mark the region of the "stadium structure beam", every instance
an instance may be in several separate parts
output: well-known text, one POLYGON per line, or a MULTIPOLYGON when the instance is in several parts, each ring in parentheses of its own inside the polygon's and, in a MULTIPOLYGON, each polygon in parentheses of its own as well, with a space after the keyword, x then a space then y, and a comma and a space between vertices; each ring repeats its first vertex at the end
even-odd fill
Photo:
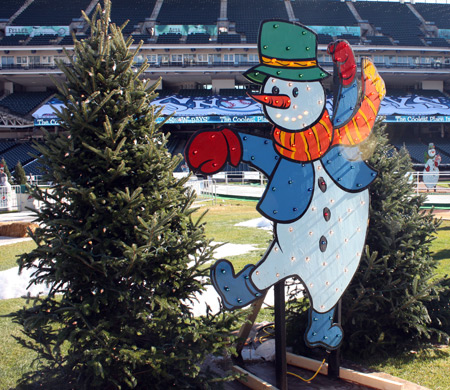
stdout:
POLYGON ((32 127, 34 126, 34 122, 9 114, 0 112, 0 128, 27 128, 32 127))

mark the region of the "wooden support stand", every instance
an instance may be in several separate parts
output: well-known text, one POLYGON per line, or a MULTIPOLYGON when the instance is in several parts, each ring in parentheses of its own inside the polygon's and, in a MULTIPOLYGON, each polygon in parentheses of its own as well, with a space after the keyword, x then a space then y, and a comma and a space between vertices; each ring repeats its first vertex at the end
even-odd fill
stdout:
MULTIPOLYGON (((341 367, 340 370, 340 378, 350 382, 381 390, 406 390, 405 384, 380 377, 373 374, 368 374, 341 367)), ((267 390, 265 389, 277 390, 278 388, 248 372, 248 371, 234 365, 233 370, 241 374, 245 374, 247 376, 239 380, 242 383, 251 389, 258 390, 267 390)), ((319 369, 321 362, 316 360, 296 355, 291 353, 287 353, 286 358, 287 364, 315 372, 319 369)), ((328 375, 328 364, 324 364, 319 373, 323 375, 328 375)))

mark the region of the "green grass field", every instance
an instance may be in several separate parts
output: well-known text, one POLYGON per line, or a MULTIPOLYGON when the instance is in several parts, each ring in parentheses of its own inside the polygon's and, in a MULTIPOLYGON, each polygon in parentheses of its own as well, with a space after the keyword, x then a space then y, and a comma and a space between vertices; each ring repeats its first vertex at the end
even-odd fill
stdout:
MULTIPOLYGON (((227 242, 237 244, 253 244, 259 249, 243 255, 233 256, 228 259, 235 264, 237 269, 241 269, 245 264, 257 262, 267 247, 272 235, 267 231, 255 228, 233 226, 238 223, 261 217, 255 210, 256 201, 227 201, 218 200, 216 204, 206 206, 209 210, 204 219, 206 236, 217 242, 227 242)), ((450 389, 450 347, 437 347, 406 353, 399 356, 374 358, 360 363, 366 366, 407 380, 435 390, 450 389)), ((25 300, 21 299, 0 300, 0 390, 14 389, 18 379, 28 370, 35 356, 33 352, 22 348, 13 337, 20 335, 20 327, 12 322, 10 318, 3 317, 25 305, 25 300)), ((437 277, 442 277, 450 274, 450 221, 443 221, 439 229, 437 237, 433 242, 432 248, 435 258, 439 260, 439 266, 437 270, 437 277)), ((35 244, 31 241, 19 243, 0 247, 0 271, 16 266, 17 255, 31 250, 35 244)), ((266 311, 263 315, 265 320, 270 320, 270 313, 266 311)), ((204 208, 203 206, 196 215, 200 215, 204 208)))

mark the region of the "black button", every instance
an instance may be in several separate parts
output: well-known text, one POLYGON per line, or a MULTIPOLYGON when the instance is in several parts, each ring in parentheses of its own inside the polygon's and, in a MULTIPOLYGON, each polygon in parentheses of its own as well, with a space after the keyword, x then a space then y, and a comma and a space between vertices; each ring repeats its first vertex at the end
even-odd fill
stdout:
POLYGON ((327 186, 325 180, 324 181, 323 177, 319 177, 318 180, 318 185, 321 191, 324 192, 327 190, 327 186))

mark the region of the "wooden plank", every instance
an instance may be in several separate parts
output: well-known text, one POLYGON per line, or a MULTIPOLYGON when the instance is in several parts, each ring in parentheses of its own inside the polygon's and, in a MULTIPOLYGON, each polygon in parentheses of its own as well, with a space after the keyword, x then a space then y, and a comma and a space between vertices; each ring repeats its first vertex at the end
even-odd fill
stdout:
POLYGON ((278 390, 277 387, 276 387, 256 376, 242 368, 238 366, 233 366, 233 371, 234 371, 240 374, 244 374, 246 376, 243 378, 239 378, 238 381, 253 390, 268 390, 266 389, 274 390, 278 390))
MULTIPOLYGON (((305 357, 301 356, 288 352, 287 355, 287 364, 291 365, 309 370, 315 372, 317 371, 321 364, 319 361, 305 357)), ((319 373, 324 375, 328 375, 328 365, 326 362, 321 369, 319 373)))
POLYGON ((340 378, 345 380, 350 381, 372 387, 376 389, 385 390, 404 390, 404 384, 402 383, 379 377, 372 374, 368 374, 359 372, 349 369, 341 367, 340 374, 340 378))
POLYGON ((251 304, 250 309, 251 307, 251 312, 247 318, 246 322, 242 326, 239 331, 238 336, 238 341, 236 346, 236 350, 239 358, 241 358, 241 355, 243 348, 252 328, 266 296, 265 292, 262 297, 251 304))
MULTIPOLYGON (((404 384, 402 383, 379 377, 373 374, 362 373, 346 368, 340 367, 340 378, 349 381, 370 387, 381 390, 404 390, 404 384)), ((321 363, 316 360, 296 355, 291 353, 287 353, 287 363, 300 368, 304 368, 314 372, 320 367, 321 363)), ((324 364, 319 374, 327 375, 328 371, 328 365, 324 364)))

